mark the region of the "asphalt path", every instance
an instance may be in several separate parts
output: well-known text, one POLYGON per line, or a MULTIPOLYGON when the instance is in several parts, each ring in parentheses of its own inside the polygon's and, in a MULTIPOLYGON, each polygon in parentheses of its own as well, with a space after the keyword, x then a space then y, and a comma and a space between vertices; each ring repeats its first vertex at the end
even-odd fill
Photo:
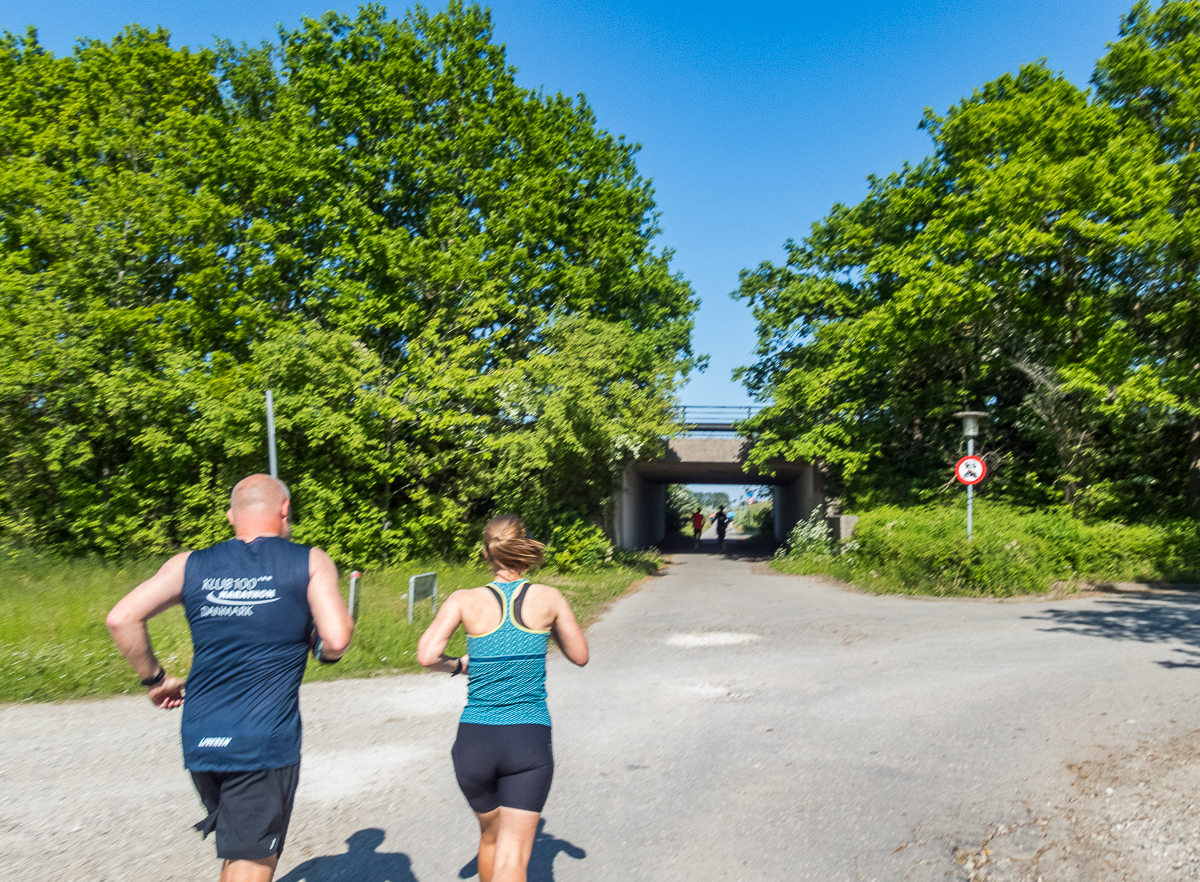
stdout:
MULTIPOLYGON (((970 877, 956 856, 976 849, 996 824, 1018 823, 1070 778, 1068 765, 1115 746, 1176 737, 1200 727, 1192 683, 1200 650, 1200 609, 1192 595, 1130 595, 1050 602, 998 602, 870 596, 815 579, 783 576, 705 542, 701 553, 676 553, 670 566, 612 607, 589 631, 593 662, 579 670, 555 653, 547 663, 557 769, 530 870, 530 882, 593 880, 964 880, 970 877)), ((177 716, 130 698, 0 708, 0 862, 6 877, 27 880, 213 880, 218 873, 212 847, 189 828, 204 814, 181 766, 177 716)), ((306 742, 296 812, 278 878, 290 882, 431 882, 474 877, 474 821, 455 785, 449 754, 465 692, 463 679, 430 674, 306 685, 302 690, 306 742)))

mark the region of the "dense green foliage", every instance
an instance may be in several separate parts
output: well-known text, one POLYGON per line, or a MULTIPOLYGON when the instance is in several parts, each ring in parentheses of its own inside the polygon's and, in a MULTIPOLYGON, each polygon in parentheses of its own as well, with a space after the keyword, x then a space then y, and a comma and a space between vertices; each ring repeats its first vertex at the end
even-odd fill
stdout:
POLYGON ((266 468, 264 389, 274 390, 281 477, 292 486, 299 518, 295 535, 355 562, 463 554, 483 519, 501 509, 525 514, 537 536, 581 520, 595 522, 624 463, 673 429, 672 392, 691 366, 692 292, 650 242, 657 233, 651 187, 634 166, 635 145, 601 130, 586 102, 520 89, 482 9, 452 2, 445 12, 415 11, 401 22, 368 5, 353 19, 331 13, 281 34, 278 44, 191 52, 170 48, 166 32, 130 27, 110 42, 82 41, 70 57, 55 58, 30 34, 0 42, 0 546, 114 555, 205 544, 224 535, 224 500, 237 478, 266 468))
POLYGON ((673 535, 679 533, 691 535, 691 520, 695 511, 702 506, 699 496, 685 485, 673 484, 667 486, 666 519, 666 535, 673 535))
POLYGON ((711 491, 707 492, 699 492, 694 494, 700 506, 709 509, 715 509, 721 506, 728 507, 731 503, 730 497, 727 492, 719 491, 711 491))
POLYGON ((777 556, 774 566, 787 572, 829 574, 879 593, 913 593, 947 595, 1009 595, 1046 592, 1058 581, 1068 586, 1109 581, 1200 581, 1200 539, 1191 520, 1153 525, 1125 525, 1113 522, 1089 522, 1072 515, 1065 507, 1028 511, 1001 502, 975 502, 973 542, 965 543, 964 507, 933 505, 904 508, 883 505, 861 516, 850 539, 834 554, 828 547, 824 523, 796 525, 790 552, 777 556))
POLYGON ((780 561, 788 560, 819 559, 823 560, 832 557, 835 551, 827 520, 826 512, 823 506, 816 506, 806 519, 798 520, 775 552, 775 559, 780 561))
MULTIPOLYGON (((109 636, 103 620, 107 612, 135 583, 152 573, 158 564, 147 561, 119 564, 79 559, 68 561, 24 555, 0 559, 0 702, 56 699, 143 691, 109 636)), ((485 583, 490 574, 477 565, 427 561, 367 572, 361 585, 360 616, 353 643, 343 660, 332 667, 309 662, 306 681, 422 670, 415 662, 416 641, 433 618, 429 599, 415 604, 413 624, 407 623, 407 578, 418 572, 437 571, 439 595, 485 583)), ((655 555, 623 555, 616 565, 564 575, 552 568, 538 571, 537 580, 560 587, 580 621, 586 623, 603 605, 621 595, 634 581, 656 571, 659 563, 655 555)), ((149 626, 157 654, 170 673, 184 676, 191 664, 191 641, 182 609, 175 608, 153 619, 149 626)), ((466 652, 461 628, 451 640, 450 653, 466 652)))
POLYGON ((981 441, 992 473, 983 491, 1026 505, 1069 504, 1074 511, 1105 518, 1148 520, 1200 513, 1200 137, 1200 1, 1168 0, 1155 9, 1140 1, 1122 22, 1121 37, 1098 63, 1090 94, 1038 63, 984 85, 941 117, 928 110, 923 125, 935 143, 934 156, 886 177, 870 179, 868 196, 856 206, 836 205, 803 242, 787 242, 787 262, 742 272, 739 296, 752 303, 759 325, 758 361, 740 374, 753 393, 773 403, 747 424, 761 440, 753 456, 762 463, 775 456, 809 459, 828 469, 828 487, 860 510, 874 504, 926 502, 952 488, 950 465, 965 452, 956 410, 983 409, 994 415, 981 441))
POLYGON ((584 570, 594 570, 612 562, 614 557, 614 547, 599 525, 577 522, 567 526, 559 526, 551 535, 546 554, 546 561, 559 572, 568 573, 584 570))
POLYGON ((774 515, 773 500, 768 496, 760 496, 758 500, 752 504, 744 505, 733 512, 734 527, 741 533, 774 541, 774 515))

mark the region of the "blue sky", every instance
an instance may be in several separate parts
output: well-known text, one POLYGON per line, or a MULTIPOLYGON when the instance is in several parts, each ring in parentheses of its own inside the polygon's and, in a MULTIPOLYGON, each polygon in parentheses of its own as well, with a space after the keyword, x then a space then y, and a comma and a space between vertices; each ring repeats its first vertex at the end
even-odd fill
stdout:
MULTIPOLYGON (((978 86, 1039 57, 1083 86, 1133 0, 844 0, 840 2, 745 3, 667 2, 660 0, 498 0, 490 4, 497 33, 523 86, 588 97, 601 126, 643 145, 638 168, 655 183, 663 233, 657 244, 676 250, 674 262, 702 298, 694 340, 697 350, 711 355, 711 365, 680 393, 684 404, 744 404, 747 393, 729 377, 733 368, 753 361, 754 327, 748 308, 728 296, 737 286, 737 272, 766 260, 780 261, 786 238, 800 239, 836 202, 855 203, 865 195, 865 176, 889 172, 930 153, 929 139, 916 128, 926 105, 941 112, 978 86)), ((126 24, 162 25, 172 32, 174 45, 210 45, 213 35, 251 43, 273 39, 278 22, 290 27, 329 8, 352 13, 358 4, 324 0, 207 0, 70 2, 66 0, 0 1, 0 29, 22 32, 29 23, 38 27, 43 44, 57 54, 68 53, 77 37, 109 39, 126 24)), ((403 15, 407 5, 389 4, 391 14, 403 15)))

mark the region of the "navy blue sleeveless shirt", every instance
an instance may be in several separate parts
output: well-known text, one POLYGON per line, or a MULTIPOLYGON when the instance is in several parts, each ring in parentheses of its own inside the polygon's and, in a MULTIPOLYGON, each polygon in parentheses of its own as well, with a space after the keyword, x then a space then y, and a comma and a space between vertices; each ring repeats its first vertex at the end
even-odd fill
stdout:
POLYGON ((300 761, 301 729, 298 692, 307 661, 312 619, 307 597, 310 548, 276 537, 260 537, 249 543, 236 539, 192 553, 186 561, 182 599, 193 641, 193 662, 187 680, 181 727, 185 768, 194 771, 247 771, 288 767, 300 761))

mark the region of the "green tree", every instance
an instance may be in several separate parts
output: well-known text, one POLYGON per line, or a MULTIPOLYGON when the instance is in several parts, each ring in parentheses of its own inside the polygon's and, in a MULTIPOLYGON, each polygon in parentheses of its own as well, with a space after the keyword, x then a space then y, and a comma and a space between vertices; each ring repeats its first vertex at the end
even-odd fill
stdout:
POLYGON ((666 528, 668 535, 682 532, 686 534, 691 528, 691 519, 695 511, 702 507, 696 495, 686 485, 672 484, 667 487, 666 528))
MULTIPOLYGON (((1105 448, 1123 417, 1170 403, 1145 396, 1152 350, 1130 329, 1135 293, 1145 281, 1142 254, 1160 234, 1170 189, 1149 130, 1039 65, 1028 65, 981 88, 941 117, 928 111, 923 124, 935 141, 936 155, 887 178, 871 178, 868 197, 855 207, 837 206, 804 243, 787 243, 788 263, 743 272, 738 296, 752 302, 759 325, 759 362, 741 373, 753 393, 774 403, 748 424, 762 438, 753 455, 762 462, 778 454, 824 463, 856 501, 912 501, 937 492, 962 448, 955 410, 984 407, 997 416, 985 453, 999 469, 995 486, 1024 502, 1084 502, 1115 461, 1105 448)), ((1127 488, 1151 474, 1152 462, 1121 479, 1127 488)), ((1135 502, 1156 511, 1161 503, 1145 492, 1135 502)))
POLYGON ((1132 327, 1154 356, 1146 364, 1146 395, 1154 388, 1162 407, 1182 415, 1186 421, 1189 496, 1193 513, 1200 516, 1200 329, 1197 317, 1200 300, 1200 137, 1200 2, 1172 0, 1152 11, 1150 3, 1141 0, 1123 20, 1119 39, 1098 63, 1094 79, 1100 97, 1116 108, 1125 118, 1149 128, 1157 139, 1157 163, 1168 177, 1170 188, 1166 222, 1160 224, 1156 238, 1145 250, 1144 283, 1137 289, 1132 327))
POLYGON ((701 506, 713 509, 722 506, 730 506, 730 498, 727 493, 720 491, 711 491, 709 492, 702 492, 694 494, 698 502, 701 506))
POLYGON ((53 58, 30 34, 0 44, 0 348, 0 445, 6 481, 0 491, 0 542, 73 551, 163 550, 220 536, 224 494, 238 476, 265 466, 263 389, 275 391, 281 475, 296 491, 299 536, 357 560, 465 551, 480 520, 504 505, 549 522, 599 519, 615 475, 654 435, 672 431, 669 407, 675 385, 695 363, 690 347, 693 292, 650 241, 657 235, 652 189, 635 169, 636 146, 601 130, 585 101, 521 90, 481 8, 453 3, 443 12, 416 11, 400 22, 377 6, 305 22, 272 45, 174 51, 165 32, 130 27, 110 43, 83 41, 70 58, 53 58))

